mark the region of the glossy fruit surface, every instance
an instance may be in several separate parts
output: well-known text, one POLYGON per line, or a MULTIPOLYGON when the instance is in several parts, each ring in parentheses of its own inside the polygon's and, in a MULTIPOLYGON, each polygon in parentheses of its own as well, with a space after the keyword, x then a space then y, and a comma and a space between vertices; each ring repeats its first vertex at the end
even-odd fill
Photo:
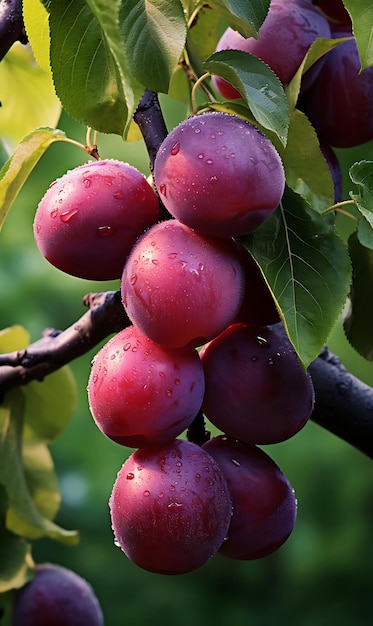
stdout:
POLYGON ((158 220, 160 213, 158 198, 142 173, 132 166, 121 161, 109 160, 101 160, 87 163, 72 170, 51 184, 38 206, 34 221, 34 237, 39 250, 52 265, 69 274, 85 279, 104 280, 120 278, 125 261, 136 240, 147 228, 158 220))
POLYGON ((101 608, 97 598, 88 582, 74 572, 58 565, 47 563, 36 565, 34 578, 15 593, 12 617, 12 626, 103 626, 104 622, 101 608))
POLYGON ((166 574, 182 574, 198 568, 213 556, 221 545, 227 533, 231 517, 231 500, 226 481, 216 461, 204 450, 195 444, 182 440, 176 440, 167 446, 137 450, 126 460, 117 476, 109 503, 114 534, 118 543, 129 559, 144 569, 152 572, 166 574))
MULTIPOLYGON (((322 69, 312 88, 306 95, 302 106, 319 136, 321 143, 336 147, 352 147, 366 142, 373 139, 373 67, 369 67, 360 73, 360 61, 356 41, 352 39, 344 42, 327 53, 322 69)), ((344 35, 349 36, 349 32, 345 30, 344 35)), ((338 33, 339 37, 344 33, 338 33)))
POLYGON ((258 227, 277 207, 283 194, 285 181, 282 162, 272 143, 255 126, 235 115, 216 112, 210 112, 188 118, 171 131, 162 144, 157 154, 154 169, 155 182, 163 203, 171 214, 186 225, 208 235, 226 237, 245 234, 258 227))
POLYGON ((246 444, 222 435, 211 439, 203 446, 216 460, 225 476, 232 499, 233 513, 227 537, 218 552, 230 558, 244 560, 261 558, 277 550, 285 541, 293 530, 297 513, 297 502, 291 485, 276 463, 260 448, 246 444))
POLYGON ((311 377, 304 371, 281 323, 270 326, 263 326, 247 324, 233 324, 203 348, 200 354, 205 372, 205 394, 202 407, 209 420, 223 432, 232 437, 253 444, 269 444, 282 441, 296 434, 306 423, 313 409, 314 393, 311 377))
MULTIPOLYGON (((259 30, 258 40, 253 37, 245 38, 232 28, 226 30, 219 41, 216 50, 236 49, 248 52, 260 58, 273 70, 284 85, 288 84, 295 74, 310 46, 317 37, 330 37, 330 27, 328 21, 321 13, 309 0, 272 0, 269 9, 267 16, 259 30)), ((241 96, 231 85, 219 77, 214 77, 213 81, 217 89, 224 98, 233 99, 241 96)))
POLYGON ((159 445, 171 441, 189 426, 200 408, 204 392, 204 375, 202 365, 197 352, 194 348, 175 350, 169 350, 162 348, 143 335, 137 328, 131 326, 118 333, 103 346, 94 359, 88 384, 88 394, 90 409, 96 423, 103 433, 118 443, 132 448, 159 445))
POLYGON ((242 301, 244 286, 244 272, 240 259, 236 242, 230 239, 220 239, 204 236, 173 219, 154 225, 137 243, 133 249, 125 266, 121 282, 122 300, 131 321, 145 334, 156 343, 169 348, 178 348, 190 345, 198 346, 221 332, 236 316, 242 301))

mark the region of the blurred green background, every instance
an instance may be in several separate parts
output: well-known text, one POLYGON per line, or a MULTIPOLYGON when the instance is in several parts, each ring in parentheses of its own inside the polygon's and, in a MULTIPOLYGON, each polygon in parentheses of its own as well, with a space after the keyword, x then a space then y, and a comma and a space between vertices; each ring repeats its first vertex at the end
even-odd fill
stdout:
MULTIPOLYGON (((273 555, 255 562, 236 562, 217 556, 198 571, 178 577, 165 577, 144 572, 128 561, 120 549, 114 546, 107 503, 116 474, 130 451, 112 442, 99 433, 89 413, 86 392, 90 363, 95 351, 71 363, 79 388, 79 400, 76 412, 67 429, 51 447, 61 487, 62 503, 56 522, 69 529, 78 528, 82 536, 78 547, 69 548, 49 540, 34 542, 33 555, 37 562, 52 561, 73 569, 91 582, 102 605, 107 626, 166 624, 203 626, 207 623, 223 626, 227 624, 265 626, 367 626, 373 623, 373 564, 371 542, 373 519, 372 461, 336 437, 313 423, 309 423, 298 435, 287 442, 266 448, 292 482, 299 501, 298 520, 294 531, 284 546, 273 555)), ((24 325, 36 341, 45 327, 66 328, 85 312, 81 298, 88 292, 119 288, 118 282, 94 283, 67 276, 50 266, 37 251, 32 234, 32 223, 37 204, 51 182, 66 171, 86 161, 85 153, 70 145, 58 143, 51 146, 38 164, 22 191, 5 223, 0 239, 0 328, 16 323, 24 325)), ((99 136, 99 150, 102 157, 119 158, 132 164, 148 175, 148 159, 143 142, 123 143, 119 137, 99 136)), ((351 372, 373 386, 373 365, 360 358, 347 343, 339 322, 328 344, 351 372)), ((349 197, 348 167, 356 160, 373 157, 373 143, 357 149, 338 151, 344 174, 344 199, 349 197)), ((184 108, 175 101, 163 99, 168 129, 184 117, 184 108)), ((63 114, 59 126, 72 138, 85 143, 85 129, 63 114)), ((351 227, 346 218, 340 218, 341 233, 346 237, 351 227)))

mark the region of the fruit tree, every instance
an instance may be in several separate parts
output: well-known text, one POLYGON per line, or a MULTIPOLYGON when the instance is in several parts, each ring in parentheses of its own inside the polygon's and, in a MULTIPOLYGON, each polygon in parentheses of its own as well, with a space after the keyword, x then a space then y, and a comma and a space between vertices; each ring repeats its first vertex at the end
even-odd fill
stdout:
MULTIPOLYGON (((302 439, 311 451, 310 425, 317 424, 368 460, 373 457, 373 388, 347 368, 329 342, 338 325, 344 330, 343 341, 368 365, 373 359, 373 44, 373 5, 371 0, 247 0, 150 0, 0 0, 0 234, 14 246, 0 269, 3 316, 0 334, 0 620, 9 625, 91 626, 115 623, 96 595, 90 580, 113 575, 92 558, 83 569, 44 556, 43 542, 67 546, 78 544, 78 530, 67 530, 61 520, 60 472, 53 460, 54 445, 69 438, 71 417, 76 420, 77 395, 88 405, 77 445, 89 448, 89 431, 120 460, 98 505, 106 514, 94 543, 104 551, 116 545, 116 554, 146 577, 176 579, 219 563, 228 581, 239 563, 254 568, 291 546, 307 493, 299 493, 295 473, 288 474, 280 448, 302 439), (40 281, 38 300, 24 293, 20 308, 9 313, 5 299, 18 286, 6 264, 17 264, 25 229, 32 240, 32 255, 21 267, 25 286, 41 263, 54 283, 40 281), (22 199, 31 218, 12 221, 22 199), (46 320, 35 337, 35 314, 46 320), (74 289, 74 300, 65 305, 70 287, 74 289)), ((94 460, 105 474, 105 451, 94 460)))

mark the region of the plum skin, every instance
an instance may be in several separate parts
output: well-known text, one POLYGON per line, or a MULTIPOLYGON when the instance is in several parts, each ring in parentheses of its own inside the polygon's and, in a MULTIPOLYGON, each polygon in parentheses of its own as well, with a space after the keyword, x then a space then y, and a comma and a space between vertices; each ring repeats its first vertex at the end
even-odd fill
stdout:
MULTIPOLYGON (((236 31, 229 27, 222 35, 216 47, 216 51, 231 49, 241 50, 252 54, 263 60, 276 74, 284 86, 288 84, 294 76, 310 46, 317 37, 330 38, 330 27, 326 18, 309 0, 272 0, 265 20, 259 30, 258 40, 253 37, 245 38, 236 31)), ((213 76, 213 83, 218 91, 224 98, 231 99, 241 98, 241 94, 226 81, 218 76, 213 76)), ((302 80, 307 82, 307 89, 311 87, 319 71, 320 65, 306 73, 302 80)))
POLYGON ((293 436, 306 425, 314 405, 314 390, 310 375, 304 370, 284 329, 282 323, 266 326, 252 324, 236 323, 227 328, 224 332, 203 347, 200 354, 205 373, 205 392, 202 408, 208 419, 218 428, 229 436, 253 444, 271 444, 283 441, 293 436))
POLYGON ((96 424, 105 435, 118 443, 132 448, 159 445, 171 441, 190 425, 201 406, 204 392, 204 377, 202 365, 197 352, 194 348, 175 350, 169 350, 162 348, 145 336, 135 327, 129 326, 112 337, 101 349, 94 358, 88 384, 88 395, 90 409, 96 424))
POLYGON ((242 118, 228 113, 209 112, 186 119, 170 132, 159 148, 154 165, 154 180, 162 201, 170 213, 178 220, 201 233, 213 236, 226 237, 242 235, 252 231, 267 219, 277 207, 283 194, 285 182, 283 166, 279 155, 270 140, 257 128, 242 118))
POLYGON ((293 488, 284 474, 270 456, 260 448, 225 436, 220 435, 209 440, 202 447, 213 456, 221 468, 226 479, 232 499, 233 512, 227 537, 219 550, 220 554, 233 559, 250 560, 264 557, 278 549, 290 535, 295 525, 297 514, 297 502, 293 488))
POLYGON ((205 450, 188 441, 177 439, 165 446, 136 450, 124 463, 117 476, 109 502, 113 531, 117 542, 130 560, 145 570, 161 574, 182 574, 196 569, 208 561, 219 549, 227 533, 232 513, 232 503, 226 481, 217 463, 205 450))
POLYGON ((245 279, 236 241, 229 239, 223 239, 204 236, 184 225, 174 218, 153 226, 142 236, 134 247, 125 265, 121 282, 122 301, 131 322, 153 341, 167 348, 178 348, 190 345, 196 347, 221 332, 236 317, 242 302, 245 279))
POLYGON ((33 225, 35 242, 43 256, 53 265, 65 273, 85 279, 94 280, 111 280, 120 278, 126 258, 138 237, 160 217, 160 206, 156 194, 142 173, 129 164, 115 160, 108 159, 86 163, 68 172, 52 183, 39 203, 33 225))
POLYGON ((75 572, 61 566, 49 563, 42 563, 35 566, 33 579, 15 592, 12 610, 12 626, 81 626, 85 624, 92 626, 104 626, 104 621, 100 604, 89 583, 75 572))

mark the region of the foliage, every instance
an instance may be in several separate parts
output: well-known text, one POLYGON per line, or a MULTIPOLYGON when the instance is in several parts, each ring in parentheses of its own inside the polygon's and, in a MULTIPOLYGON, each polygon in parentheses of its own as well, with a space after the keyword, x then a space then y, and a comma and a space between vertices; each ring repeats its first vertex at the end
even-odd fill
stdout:
MULTIPOLYGON (((30 49, 13 48, 0 66, 0 77, 7 78, 3 110, 17 110, 24 97, 25 84, 33 87, 27 98, 36 105, 25 107, 21 121, 4 116, 0 120, 3 148, 10 153, 0 172, 0 228, 33 169, 53 143, 77 143, 56 127, 61 107, 80 123, 104 134, 113 134, 130 141, 133 116, 145 89, 175 97, 188 105, 188 113, 202 113, 208 110, 230 111, 258 125, 279 150, 285 168, 287 187, 283 200, 273 216, 253 234, 244 240, 266 279, 290 337, 305 367, 316 358, 348 302, 345 330, 354 348, 367 359, 373 360, 373 339, 370 320, 371 302, 364 299, 372 278, 373 222, 373 162, 361 160, 350 168, 350 179, 355 188, 348 201, 359 213, 356 230, 346 245, 337 231, 335 213, 343 207, 335 205, 332 177, 320 149, 315 132, 305 115, 297 107, 301 78, 307 69, 340 41, 322 40, 315 42, 286 90, 269 67, 248 53, 236 51, 213 52, 223 25, 229 25, 245 36, 256 36, 268 10, 269 0, 212 0, 208 5, 192 0, 117 1, 108 4, 103 0, 79 0, 73 3, 59 0, 23 0, 26 30, 38 65, 30 57, 30 49), (240 100, 224 102, 212 89, 211 74, 225 78, 242 94, 240 100), (43 107, 35 99, 36 91, 43 96, 43 107)), ((64 430, 75 408, 76 389, 69 368, 62 369, 43 380, 7 393, 0 408, 1 438, 0 465, 0 547, 0 592, 18 587, 30 577, 31 551, 30 542, 36 538, 49 537, 68 544, 77 541, 77 533, 60 528, 54 521, 61 500, 48 445, 64 430)), ((367 0, 347 0, 343 1, 351 16, 363 68, 373 65, 371 1, 367 0)), ((18 326, 4 330, 0 337, 0 352, 25 349, 30 341, 26 331, 18 326)))

